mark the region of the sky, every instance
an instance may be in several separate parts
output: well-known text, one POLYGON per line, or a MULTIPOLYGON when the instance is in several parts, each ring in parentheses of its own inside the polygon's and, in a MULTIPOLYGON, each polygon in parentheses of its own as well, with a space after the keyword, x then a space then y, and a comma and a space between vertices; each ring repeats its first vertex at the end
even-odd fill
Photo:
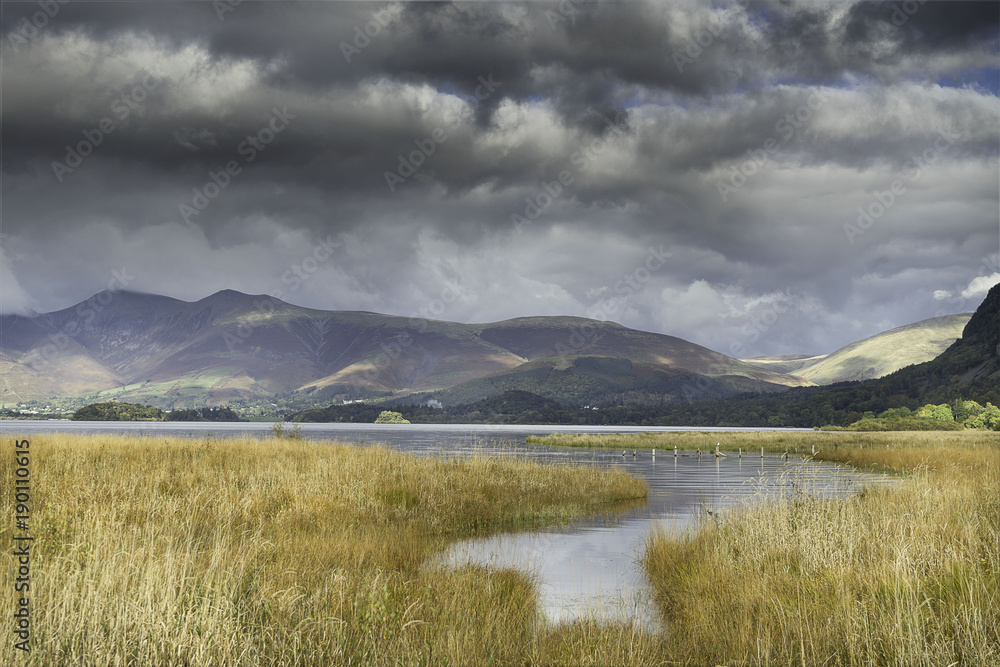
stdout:
POLYGON ((2 198, 0 242, 0 310, 5 313, 45 312, 71 306, 104 289, 129 289, 195 301, 223 289, 273 295, 296 305, 473 322, 542 315, 580 315, 681 337, 733 356, 828 352, 882 330, 941 315, 973 311, 1000 276, 1000 3, 908 0, 899 2, 738 1, 502 3, 358 2, 42 2, 2 3, 2 198))

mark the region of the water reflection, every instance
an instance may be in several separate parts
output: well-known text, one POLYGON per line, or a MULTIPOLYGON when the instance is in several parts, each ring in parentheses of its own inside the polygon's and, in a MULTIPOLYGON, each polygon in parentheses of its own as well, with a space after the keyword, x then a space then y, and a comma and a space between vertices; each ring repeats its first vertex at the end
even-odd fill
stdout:
POLYGON ((650 531, 656 527, 679 534, 695 526, 696 513, 703 511, 717 512, 740 502, 765 502, 768 497, 794 492, 810 492, 832 497, 856 491, 862 484, 887 483, 887 477, 859 473, 831 464, 793 459, 786 461, 778 456, 717 458, 686 453, 652 458, 648 452, 622 458, 619 452, 588 452, 592 460, 608 466, 619 466, 647 480, 650 486, 649 502, 617 518, 601 517, 559 529, 471 540, 454 545, 441 561, 451 567, 469 564, 522 569, 535 575, 543 614, 552 624, 581 619, 632 622, 649 631, 659 630, 659 621, 640 562, 650 531))

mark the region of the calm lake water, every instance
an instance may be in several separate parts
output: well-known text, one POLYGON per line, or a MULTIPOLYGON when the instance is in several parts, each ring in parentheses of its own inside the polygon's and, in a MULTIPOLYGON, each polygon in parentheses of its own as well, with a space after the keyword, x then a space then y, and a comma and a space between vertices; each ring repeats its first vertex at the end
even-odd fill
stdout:
MULTIPOLYGON (((421 455, 464 456, 474 452, 527 458, 555 464, 592 464, 623 469, 648 481, 650 488, 648 502, 625 513, 578 522, 573 525, 529 533, 500 535, 456 544, 440 560, 448 567, 470 563, 495 567, 515 567, 532 574, 538 587, 542 610, 549 622, 558 623, 583 617, 634 622, 647 629, 657 629, 657 617, 639 561, 652 528, 681 532, 692 529, 701 507, 716 511, 738 502, 789 492, 792 480, 833 496, 853 493, 864 485, 889 483, 890 478, 855 471, 833 464, 759 454, 721 458, 684 453, 676 458, 665 450, 654 459, 648 450, 622 457, 620 450, 579 450, 525 445, 526 436, 554 433, 610 433, 687 431, 716 432, 723 445, 727 434, 754 429, 647 427, 570 427, 554 426, 302 424, 302 434, 307 438, 368 444, 381 442, 395 449, 421 455)), ((124 433, 200 437, 270 436, 270 423, 244 423, 0 421, 0 434, 7 436, 60 431, 75 433, 124 433)), ((808 439, 811 429, 756 429, 800 432, 808 439)))

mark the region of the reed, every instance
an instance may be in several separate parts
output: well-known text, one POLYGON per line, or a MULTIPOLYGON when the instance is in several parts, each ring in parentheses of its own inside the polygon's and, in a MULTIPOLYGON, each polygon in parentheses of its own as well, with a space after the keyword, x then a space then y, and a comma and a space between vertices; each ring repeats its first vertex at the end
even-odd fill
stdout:
POLYGON ((717 442, 721 451, 733 453, 742 449, 744 457, 759 454, 762 448, 767 453, 782 453, 811 455, 812 450, 869 450, 873 448, 910 449, 916 444, 923 446, 940 445, 954 446, 958 451, 967 449, 970 443, 995 441, 999 436, 988 431, 973 430, 952 432, 803 432, 779 431, 736 431, 714 432, 692 431, 596 434, 556 434, 527 437, 527 444, 590 449, 633 450, 657 449, 660 456, 671 455, 675 446, 680 450, 714 451, 717 442))
MULTIPOLYGON (((31 438, 32 506, 31 654, 16 652, 8 640, 0 651, 0 663, 39 665, 172 665, 501 664, 537 662, 554 650, 538 613, 533 583, 527 573, 477 568, 450 570, 427 566, 428 559, 455 540, 502 530, 523 530, 627 506, 646 497, 646 484, 620 472, 477 456, 463 460, 418 458, 379 447, 366 448, 282 439, 194 440, 162 437, 45 435, 31 438)), ((16 566, 10 548, 0 556, 0 588, 11 593, 16 566)), ((13 494, 3 494, 0 542, 11 545, 13 494)), ((0 615, 12 620, 15 601, 10 593, 0 596, 0 615)), ((13 456, 0 457, 0 479, 13 480, 13 456)))
MULTIPOLYGON (((652 535, 643 561, 668 627, 665 653, 681 664, 778 665, 995 665, 1000 661, 1000 440, 990 433, 866 434, 861 441, 840 442, 817 452, 820 458, 904 473, 898 484, 864 490, 847 498, 830 501, 802 486, 791 496, 702 519, 695 532, 681 537, 662 532, 652 535)), ((802 440, 814 442, 812 433, 802 440)))

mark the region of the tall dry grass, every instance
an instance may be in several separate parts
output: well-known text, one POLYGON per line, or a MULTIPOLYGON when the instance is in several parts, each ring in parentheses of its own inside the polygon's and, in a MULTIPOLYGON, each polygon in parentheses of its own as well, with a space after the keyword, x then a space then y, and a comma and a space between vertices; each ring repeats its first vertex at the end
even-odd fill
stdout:
POLYGON ((682 664, 776 665, 1000 665, 1000 437, 992 433, 904 434, 865 434, 859 441, 837 441, 837 447, 823 449, 816 457, 907 473, 897 485, 868 489, 842 500, 824 500, 807 492, 703 520, 697 531, 683 539, 661 533, 651 537, 644 562, 668 626, 666 655, 682 664))
POLYGON ((773 431, 727 431, 723 432, 691 431, 598 434, 554 434, 542 436, 529 436, 526 441, 530 444, 590 449, 603 448, 616 450, 657 449, 665 454, 671 452, 675 446, 680 450, 694 450, 713 451, 718 442, 720 451, 736 452, 742 449, 744 455, 758 453, 763 449, 767 453, 782 453, 811 455, 813 450, 824 451, 887 449, 898 449, 932 448, 944 446, 958 450, 965 450, 980 442, 994 442, 1000 436, 993 432, 979 430, 935 432, 801 432, 777 430, 773 431))
MULTIPOLYGON (((287 440, 197 440, 157 437, 46 435, 31 438, 33 497, 31 532, 35 537, 31 587, 32 633, 30 657, 14 651, 10 640, 0 650, 0 663, 40 665, 377 665, 567 663, 584 661, 594 650, 560 641, 540 624, 533 585, 527 574, 472 568, 450 571, 424 567, 429 557, 456 539, 502 530, 518 530, 624 506, 646 497, 646 484, 622 473, 480 457, 462 461, 416 458, 378 447, 363 448, 287 440)), ((0 616, 13 619, 14 558, 7 548, 0 557, 0 616)), ((11 545, 13 497, 3 494, 0 542, 11 545)), ((624 635, 601 648, 613 657, 636 652, 624 635)), ((0 457, 0 480, 13 480, 13 456, 0 457)))
POLYGON ((714 450, 718 442, 720 451, 735 452, 742 448, 744 454, 758 452, 763 448, 767 453, 811 453, 811 447, 833 446, 840 443, 859 442, 864 440, 855 440, 855 435, 863 438, 868 434, 859 434, 835 432, 819 432, 807 433, 788 431, 732 431, 726 432, 678 431, 673 432, 620 433, 604 434, 554 434, 543 436, 530 436, 527 440, 528 444, 581 448, 636 449, 656 449, 664 453, 671 452, 675 446, 680 450, 714 450))

